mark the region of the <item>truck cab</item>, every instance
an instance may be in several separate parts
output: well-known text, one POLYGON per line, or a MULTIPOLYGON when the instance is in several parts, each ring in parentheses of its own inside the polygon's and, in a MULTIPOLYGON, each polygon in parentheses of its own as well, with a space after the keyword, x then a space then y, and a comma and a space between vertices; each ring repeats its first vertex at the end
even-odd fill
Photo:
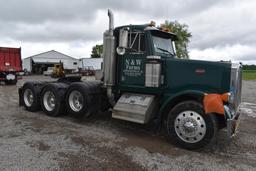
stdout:
POLYGON ((175 34, 164 28, 156 28, 152 22, 144 25, 130 25, 114 28, 113 23, 112 13, 109 12, 110 21, 109 28, 104 34, 104 46, 103 50, 104 62, 104 84, 107 90, 107 95, 113 108, 112 117, 115 118, 145 124, 156 117, 159 124, 166 123, 167 131, 170 137, 171 141, 184 147, 191 149, 200 147, 208 143, 213 139, 216 131, 227 126, 229 138, 235 131, 236 125, 236 121, 239 115, 238 108, 241 101, 241 65, 235 65, 230 62, 217 62, 182 59, 178 59, 175 54, 175 48, 174 43, 178 38, 175 34))
POLYGON ((122 41, 121 39, 127 39, 126 47, 118 46, 116 56, 117 66, 114 88, 120 91, 134 91, 144 93, 170 95, 181 91, 190 90, 202 91, 206 93, 213 92, 221 94, 229 91, 230 85, 231 66, 232 64, 228 62, 217 62, 203 61, 184 59, 180 59, 176 57, 174 43, 177 39, 176 35, 168 31, 162 31, 165 29, 159 29, 149 24, 147 25, 133 25, 120 27, 115 29, 116 41, 117 46, 122 41), (129 32, 127 33, 123 33, 125 29, 129 32), (128 37, 124 38, 124 34, 128 37))
MULTIPOLYGON (((136 92, 141 89, 142 92, 148 91, 152 88, 159 91, 152 91, 153 94, 161 92, 164 87, 164 65, 165 58, 171 58, 175 57, 174 47, 172 43, 176 39, 176 35, 170 33, 166 33, 162 31, 154 29, 154 28, 147 25, 132 25, 115 29, 117 39, 126 39, 122 34, 117 33, 122 33, 127 35, 127 43, 126 47, 117 47, 117 60, 118 66, 116 80, 118 89, 126 89, 130 87, 133 88, 137 88, 136 92), (155 73, 154 78, 151 77, 154 75, 149 74, 154 71, 155 73), (125 29, 129 33, 123 33, 125 29)), ((118 40, 117 43, 118 44, 123 40, 118 40)))

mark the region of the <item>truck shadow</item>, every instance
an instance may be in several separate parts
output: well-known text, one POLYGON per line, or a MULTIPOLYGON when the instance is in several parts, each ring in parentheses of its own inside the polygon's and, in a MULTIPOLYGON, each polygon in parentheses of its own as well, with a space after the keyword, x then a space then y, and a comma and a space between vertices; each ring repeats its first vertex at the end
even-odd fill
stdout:
POLYGON ((145 149, 151 153, 158 153, 178 156, 188 152, 195 153, 201 153, 210 154, 224 152, 229 152, 231 147, 236 146, 236 145, 233 141, 232 144, 228 143, 226 136, 226 130, 221 130, 218 136, 215 141, 201 149, 191 151, 177 147, 171 143, 168 137, 164 126, 162 126, 161 130, 157 131, 156 127, 156 123, 154 120, 149 123, 145 125, 135 123, 116 119, 111 118, 111 112, 99 112, 93 115, 88 118, 76 118, 69 115, 63 116, 67 119, 77 124, 86 125, 86 124, 103 125, 107 125, 107 126, 117 130, 121 135, 126 138, 125 142, 120 143, 121 146, 126 147, 139 147, 145 149))

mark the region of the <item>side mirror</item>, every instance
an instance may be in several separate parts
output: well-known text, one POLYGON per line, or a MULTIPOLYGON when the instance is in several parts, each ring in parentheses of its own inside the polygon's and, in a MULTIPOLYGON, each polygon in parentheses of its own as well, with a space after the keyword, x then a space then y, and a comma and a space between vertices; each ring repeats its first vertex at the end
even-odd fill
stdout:
POLYGON ((124 55, 125 53, 125 48, 123 47, 117 47, 116 51, 118 55, 124 55))
POLYGON ((127 27, 128 28, 124 28, 120 29, 119 34, 119 44, 116 50, 117 54, 119 55, 123 55, 125 54, 125 50, 128 46, 128 34, 129 28, 127 27))

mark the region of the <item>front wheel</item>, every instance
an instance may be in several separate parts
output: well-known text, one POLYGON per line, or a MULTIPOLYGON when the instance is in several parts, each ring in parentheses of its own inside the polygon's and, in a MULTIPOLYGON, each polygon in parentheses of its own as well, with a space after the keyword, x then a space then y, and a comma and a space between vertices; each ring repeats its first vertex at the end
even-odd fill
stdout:
POLYGON ((182 147, 188 149, 197 149, 202 147, 210 143, 215 137, 217 130, 217 124, 215 116, 212 114, 205 114, 203 107, 199 102, 193 101, 186 101, 178 104, 169 112, 167 120, 167 129, 170 139, 174 144, 182 147))

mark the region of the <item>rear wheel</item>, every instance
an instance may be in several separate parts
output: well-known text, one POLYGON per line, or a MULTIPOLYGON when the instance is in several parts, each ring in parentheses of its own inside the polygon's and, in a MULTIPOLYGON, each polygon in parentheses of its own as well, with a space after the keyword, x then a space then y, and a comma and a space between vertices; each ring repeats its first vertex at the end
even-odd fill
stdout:
POLYGON ((84 107, 84 99, 82 94, 78 91, 74 90, 75 91, 70 92, 68 99, 68 102, 70 107, 73 111, 78 112, 84 107))
POLYGON ((175 144, 184 148, 189 149, 197 149, 202 147, 210 143, 215 137, 217 130, 217 124, 215 116, 211 114, 205 114, 202 106, 200 103, 193 101, 187 101, 178 104, 169 112, 167 122, 167 130, 171 141, 175 144))
POLYGON ((43 110, 47 115, 52 116, 57 116, 63 113, 65 105, 64 104, 64 99, 65 91, 67 87, 65 84, 61 83, 53 83, 48 85, 43 89, 43 90, 41 94, 41 105, 43 110))
POLYGON ((8 80, 4 82, 8 85, 16 85, 17 81, 17 79, 13 79, 15 80, 8 80))
POLYGON ((38 91, 39 91, 37 87, 33 82, 29 82, 27 83, 23 86, 21 94, 21 98, 22 104, 24 104, 25 109, 32 112, 37 111, 40 107, 39 101, 38 98, 38 91))
POLYGON ((68 112, 72 115, 76 117, 90 116, 89 115, 89 107, 90 99, 89 95, 90 89, 85 83, 72 83, 67 92, 65 101, 68 112))
POLYGON ((95 82, 89 81, 87 82, 76 82, 71 84, 66 94, 66 98, 65 100, 68 111, 71 115, 78 117, 88 117, 92 115, 93 114, 97 113, 102 105, 102 93, 100 85, 100 82, 96 81, 95 82))
POLYGON ((11 82, 12 85, 16 85, 17 83, 17 79, 13 80, 11 82))

